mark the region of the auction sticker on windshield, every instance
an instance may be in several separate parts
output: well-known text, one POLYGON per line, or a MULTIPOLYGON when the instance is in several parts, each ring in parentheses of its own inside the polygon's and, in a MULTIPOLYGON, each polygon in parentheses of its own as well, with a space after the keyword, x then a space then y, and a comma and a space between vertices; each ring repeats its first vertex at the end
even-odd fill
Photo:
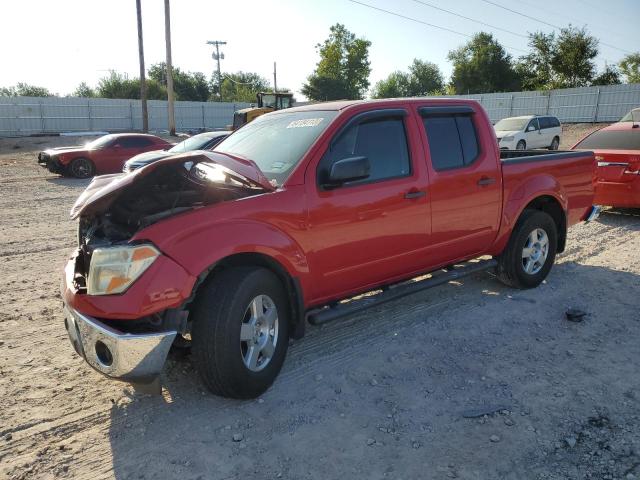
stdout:
POLYGON ((294 128, 311 127, 315 127, 319 125, 325 118, 310 118, 308 119, 303 119, 295 120, 289 123, 286 128, 294 128))

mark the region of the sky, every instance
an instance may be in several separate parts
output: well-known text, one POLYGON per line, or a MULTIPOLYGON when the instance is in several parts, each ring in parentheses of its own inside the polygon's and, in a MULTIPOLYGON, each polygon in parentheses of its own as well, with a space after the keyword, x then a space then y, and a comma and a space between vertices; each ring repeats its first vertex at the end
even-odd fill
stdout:
MULTIPOLYGON (((273 61, 277 62, 278 86, 294 90, 298 99, 305 99, 299 90, 319 60, 315 45, 325 40, 332 24, 341 23, 358 36, 370 40, 371 85, 396 70, 406 70, 415 57, 436 63, 448 78, 452 68, 446 54, 469 40, 466 36, 482 30, 492 33, 515 58, 527 50, 527 33, 537 31, 552 32, 555 28, 497 7, 492 2, 557 26, 584 26, 602 42, 596 63, 599 69, 619 61, 627 52, 639 50, 640 0, 456 0, 357 0, 360 4, 350 0, 171 0, 172 52, 173 64, 183 70, 204 72, 209 77, 216 67, 208 40, 224 40, 222 72, 253 71, 272 81, 273 61), (458 34, 367 7, 361 3, 464 34, 458 34), (434 6, 504 29, 496 29, 438 10, 434 6)), ((23 82, 45 87, 61 95, 69 94, 83 81, 93 86, 112 69, 136 77, 139 72, 135 0, 30 0, 4 1, 2 7, 0 87, 23 82)), ((165 60, 164 0, 142 0, 145 59, 147 66, 165 60)))

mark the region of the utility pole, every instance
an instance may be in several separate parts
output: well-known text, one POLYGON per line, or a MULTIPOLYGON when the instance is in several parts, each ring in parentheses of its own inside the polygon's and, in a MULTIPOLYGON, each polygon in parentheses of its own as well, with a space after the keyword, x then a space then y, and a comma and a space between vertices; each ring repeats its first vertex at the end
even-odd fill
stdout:
POLYGON ((167 83, 168 105, 168 128, 171 136, 175 136, 175 131, 174 98, 173 80, 172 69, 171 44, 170 10, 170 0, 164 0, 165 12, 165 29, 166 51, 166 67, 167 83))
POLYGON ((138 39, 140 74, 140 97, 141 99, 143 132, 148 132, 148 121, 147 98, 147 93, 145 73, 144 53, 143 42, 142 23, 141 4, 141 0, 136 0, 137 18, 138 39))
POLYGON ((212 58, 217 61, 217 71, 219 94, 219 101, 223 100, 222 99, 222 95, 221 88, 222 84, 221 75, 220 60, 224 58, 224 53, 220 54, 219 50, 219 46, 226 45, 227 41, 220 41, 216 40, 214 41, 207 41, 207 44, 215 46, 216 51, 212 54, 212 58))
POLYGON ((274 83, 274 93, 277 93, 277 78, 276 67, 276 63, 274 60, 274 69, 273 73, 274 83))

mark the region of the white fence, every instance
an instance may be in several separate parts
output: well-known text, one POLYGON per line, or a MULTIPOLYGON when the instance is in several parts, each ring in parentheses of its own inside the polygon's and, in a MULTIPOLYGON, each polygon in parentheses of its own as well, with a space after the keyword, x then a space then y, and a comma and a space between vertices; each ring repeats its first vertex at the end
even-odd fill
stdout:
MULTIPOLYGON (((92 131, 134 131, 142 129, 141 101, 137 100, 127 100, 96 98, 50 97, 0 97, 0 136, 21 136, 50 133, 92 131)), ((233 123, 233 111, 251 105, 246 103, 185 102, 175 102, 176 129, 180 131, 223 128, 233 123)), ((167 101, 148 100, 149 131, 157 131, 168 130, 167 101)))
POLYGON ((466 95, 456 96, 451 98, 469 98, 479 101, 487 111, 492 121, 495 122, 506 117, 534 114, 544 115, 548 114, 556 116, 562 123, 597 122, 611 122, 616 121, 633 108, 640 107, 640 84, 626 84, 596 87, 586 87, 545 91, 535 91, 466 95))
MULTIPOLYGON (((41 97, 0 97, 0 136, 21 136, 48 133, 94 131, 122 131, 141 130, 142 125, 140 100, 133 100, 41 97)), ((597 87, 587 87, 546 91, 515 92, 457 96, 457 98, 471 98, 479 101, 487 111, 493 122, 511 116, 534 114, 549 114, 557 116, 562 123, 595 122, 611 122, 617 120, 634 107, 640 107, 640 83, 597 87)), ((249 103, 175 102, 176 129, 180 131, 223 128, 232 123, 233 112, 238 109, 248 107, 249 103)), ((167 130, 167 101, 153 100, 148 102, 150 131, 167 130)))

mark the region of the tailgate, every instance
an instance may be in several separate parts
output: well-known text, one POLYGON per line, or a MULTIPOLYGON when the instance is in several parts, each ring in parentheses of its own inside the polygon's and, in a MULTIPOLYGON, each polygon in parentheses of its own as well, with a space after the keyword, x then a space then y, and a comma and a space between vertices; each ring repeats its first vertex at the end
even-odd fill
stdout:
POLYGON ((640 166, 640 154, 617 150, 605 151, 597 151, 595 156, 597 163, 596 180, 602 182, 628 183, 638 178, 640 166))

